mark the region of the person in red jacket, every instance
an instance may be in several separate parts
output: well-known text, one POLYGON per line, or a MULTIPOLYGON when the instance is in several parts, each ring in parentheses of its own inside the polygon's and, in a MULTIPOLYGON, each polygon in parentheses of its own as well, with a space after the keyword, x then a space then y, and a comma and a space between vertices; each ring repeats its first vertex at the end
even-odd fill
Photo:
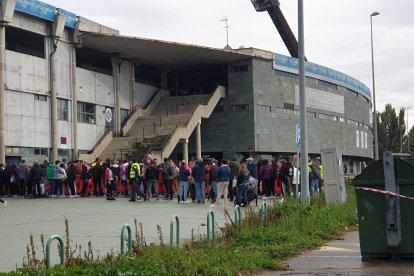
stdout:
POLYGON ((114 196, 113 195, 113 191, 116 189, 114 181, 114 176, 112 170, 111 164, 113 163, 108 160, 107 161, 107 165, 105 171, 105 179, 107 195, 107 200, 115 200, 114 196))
POLYGON ((273 191, 272 178, 274 173, 272 167, 268 164, 268 160, 263 160, 263 164, 260 168, 259 173, 259 177, 262 181, 263 193, 264 195, 263 199, 266 199, 271 196, 273 191))

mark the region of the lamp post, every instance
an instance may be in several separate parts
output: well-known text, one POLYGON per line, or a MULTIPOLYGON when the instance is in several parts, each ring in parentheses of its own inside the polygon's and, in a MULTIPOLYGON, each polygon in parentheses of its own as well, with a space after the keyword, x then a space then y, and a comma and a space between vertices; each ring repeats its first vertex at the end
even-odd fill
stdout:
POLYGON ((408 121, 408 109, 410 109, 410 107, 408 107, 406 108, 407 114, 407 149, 408 149, 407 153, 410 153, 410 133, 408 121))
POLYGON ((373 41, 372 22, 372 17, 381 14, 378 12, 372 12, 370 16, 371 37, 371 44, 372 64, 372 70, 373 90, 373 94, 374 114, 373 118, 374 122, 374 138, 375 148, 374 155, 374 159, 377 160, 379 159, 378 146, 378 140, 377 123, 377 119, 376 102, 375 83, 374 64, 374 60, 373 45, 373 41))

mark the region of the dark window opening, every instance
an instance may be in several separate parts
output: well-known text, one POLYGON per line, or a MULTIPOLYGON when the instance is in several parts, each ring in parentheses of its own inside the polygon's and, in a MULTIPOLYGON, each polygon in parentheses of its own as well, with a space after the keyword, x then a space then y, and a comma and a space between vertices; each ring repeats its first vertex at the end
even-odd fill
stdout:
POLYGON ((226 86, 228 81, 228 77, 227 66, 221 65, 208 68, 194 68, 190 71, 177 71, 169 73, 168 78, 168 88, 171 96, 186 95, 193 95, 208 94, 212 93, 218 84, 221 85, 226 86))
POLYGON ((6 27, 6 50, 8 50, 38 57, 45 58, 45 37, 41 35, 31 32, 17 28, 11 27, 6 27))
POLYGON ((77 67, 112 76, 113 72, 112 71, 112 60, 110 55, 85 47, 80 48, 76 48, 76 63, 77 67))
POLYGON ((249 111, 249 105, 247 104, 242 104, 240 105, 233 105, 232 108, 233 111, 249 111))
POLYGON ((243 72, 248 72, 249 67, 247 66, 249 65, 235 65, 231 67, 231 71, 232 73, 243 72))
POLYGON ((161 70, 156 68, 150 67, 146 65, 140 65, 135 67, 135 81, 141 83, 157 87, 161 87, 161 70))
POLYGON ((34 94, 34 100, 47 102, 47 96, 44 95, 34 94))
POLYGON ((285 109, 289 109, 293 110, 294 108, 294 104, 288 103, 284 103, 284 107, 285 109))

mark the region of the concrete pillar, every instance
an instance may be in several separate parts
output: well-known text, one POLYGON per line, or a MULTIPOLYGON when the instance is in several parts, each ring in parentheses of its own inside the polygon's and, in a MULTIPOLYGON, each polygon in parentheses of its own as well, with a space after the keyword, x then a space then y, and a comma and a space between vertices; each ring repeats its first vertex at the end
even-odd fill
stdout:
POLYGON ((115 102, 115 110, 114 108, 115 115, 114 128, 114 132, 117 137, 120 132, 121 125, 120 98, 120 87, 121 79, 120 81, 121 65, 121 61, 119 57, 114 57, 113 60, 113 68, 114 90, 115 96, 114 100, 115 102))
POLYGON ((5 92, 5 25, 0 25, 0 163, 5 164, 5 137, 6 131, 5 120, 6 115, 5 92))
POLYGON ((78 128, 77 107, 77 98, 78 88, 77 84, 76 63, 76 49, 74 45, 72 45, 71 57, 72 61, 71 69, 72 85, 72 117, 73 139, 73 156, 72 158, 76 160, 78 156, 78 128))
POLYGON ((183 145, 183 160, 185 160, 188 164, 189 159, 188 156, 189 158, 188 153, 188 146, 189 140, 187 139, 185 139, 182 145, 183 145))
POLYGON ((200 120, 196 127, 196 157, 197 159, 201 159, 202 158, 201 151, 201 120, 200 120))
POLYGON ((136 89, 135 80, 135 66, 134 64, 130 64, 130 101, 130 110, 131 114, 134 110, 135 108, 135 102, 134 104, 135 98, 136 89))
POLYGON ((50 72, 51 94, 51 128, 52 144, 52 148, 51 161, 53 161, 57 160, 58 156, 58 143, 57 120, 57 80, 56 73, 57 69, 56 50, 55 51, 54 49, 50 55, 50 72))

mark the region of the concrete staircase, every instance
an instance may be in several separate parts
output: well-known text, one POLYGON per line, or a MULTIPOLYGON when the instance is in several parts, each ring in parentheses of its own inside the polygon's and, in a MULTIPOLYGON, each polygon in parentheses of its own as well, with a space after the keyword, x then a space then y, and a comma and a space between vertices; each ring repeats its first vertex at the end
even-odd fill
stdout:
POLYGON ((129 127, 123 129, 124 137, 114 137, 99 156, 100 160, 119 158, 119 159, 134 158, 139 162, 143 160, 146 155, 150 153, 161 160, 164 156, 168 157, 181 139, 188 139, 195 127, 194 122, 198 122, 202 118, 208 118, 214 109, 221 97, 225 97, 225 87, 218 86, 213 94, 205 95, 177 96, 173 97, 169 96, 160 97, 147 116, 138 117, 132 122, 125 124, 129 127), (177 129, 180 130, 178 135, 177 129))

